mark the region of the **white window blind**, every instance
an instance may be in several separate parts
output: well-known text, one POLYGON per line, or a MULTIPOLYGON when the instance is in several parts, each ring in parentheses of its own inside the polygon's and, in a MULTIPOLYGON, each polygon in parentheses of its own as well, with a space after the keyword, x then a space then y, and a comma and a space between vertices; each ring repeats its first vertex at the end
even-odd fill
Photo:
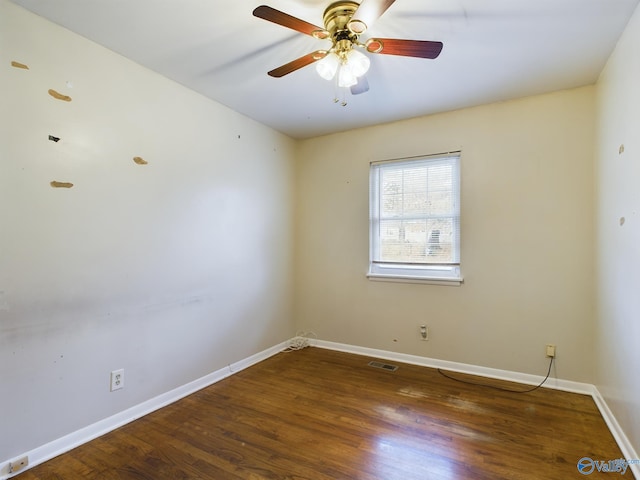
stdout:
POLYGON ((460 281, 460 152, 439 155, 372 163, 370 169, 370 277, 385 277, 403 279, 460 281))

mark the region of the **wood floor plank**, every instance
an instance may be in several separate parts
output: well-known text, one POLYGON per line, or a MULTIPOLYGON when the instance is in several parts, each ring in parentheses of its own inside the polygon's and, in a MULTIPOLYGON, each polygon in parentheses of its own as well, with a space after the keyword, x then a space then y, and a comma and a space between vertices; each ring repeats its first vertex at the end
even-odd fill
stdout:
MULTIPOLYGON (((543 388, 530 393, 518 394, 453 381, 428 368, 401 364, 395 373, 367 366, 371 358, 309 347, 297 352, 281 353, 199 392, 17 476, 17 480, 46 480, 83 478, 113 480, 179 479, 220 480, 420 480, 496 479, 525 480, 582 478, 576 467, 580 457, 611 461, 623 457, 591 397, 543 388)), ((455 374, 462 379, 519 389, 523 386, 495 380, 455 374)), ((611 474, 595 472, 587 478, 611 478, 611 474)))

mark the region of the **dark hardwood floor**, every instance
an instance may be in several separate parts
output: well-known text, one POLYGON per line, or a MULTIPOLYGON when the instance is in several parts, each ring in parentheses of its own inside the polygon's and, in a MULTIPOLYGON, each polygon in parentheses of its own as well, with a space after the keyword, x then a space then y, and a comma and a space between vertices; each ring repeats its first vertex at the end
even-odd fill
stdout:
MULTIPOLYGON (((300 351, 280 354, 186 398, 15 477, 19 480, 81 479, 166 479, 323 480, 350 479, 375 480, 524 479, 620 478, 620 473, 579 474, 577 466, 578 459, 611 460, 623 457, 591 397, 541 388, 528 394, 514 394, 483 387, 463 384, 446 378, 433 369, 401 364, 395 373, 367 366, 370 358, 310 347, 300 351)), ((460 375, 467 379, 515 388, 524 386, 460 375)), ((623 478, 634 478, 629 470, 623 478)))

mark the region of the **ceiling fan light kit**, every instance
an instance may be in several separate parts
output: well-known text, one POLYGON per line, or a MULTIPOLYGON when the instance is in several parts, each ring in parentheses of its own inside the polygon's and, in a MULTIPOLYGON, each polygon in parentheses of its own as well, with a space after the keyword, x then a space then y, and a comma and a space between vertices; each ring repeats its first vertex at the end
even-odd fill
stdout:
POLYGON ((361 52, 352 49, 346 52, 331 52, 320 61, 316 63, 316 70, 320 76, 326 80, 332 80, 338 72, 338 85, 341 87, 350 87, 357 82, 357 78, 362 76, 369 70, 370 64, 369 58, 361 52))
POLYGON ((412 40, 369 38, 363 43, 358 39, 396 0, 363 0, 360 4, 353 1, 344 0, 332 3, 325 10, 323 17, 324 29, 265 5, 257 7, 253 12, 254 16, 314 37, 318 39, 332 41, 330 50, 320 50, 304 56, 268 72, 270 76, 278 78, 316 62, 316 70, 321 77, 327 80, 336 79, 336 86, 343 89, 350 88, 353 95, 368 92, 368 84, 364 77, 370 66, 370 58, 355 48, 361 48, 372 54, 384 54, 433 59, 439 55, 443 46, 442 42, 412 40))

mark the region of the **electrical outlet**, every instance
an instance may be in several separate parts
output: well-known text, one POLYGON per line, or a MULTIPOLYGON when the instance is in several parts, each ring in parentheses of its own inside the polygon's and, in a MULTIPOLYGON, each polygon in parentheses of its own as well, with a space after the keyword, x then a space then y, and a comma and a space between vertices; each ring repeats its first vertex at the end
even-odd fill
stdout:
POLYGON ((118 369, 120 370, 115 370, 111 372, 110 381, 110 391, 113 391, 121 389, 124 387, 124 369, 118 369))
POLYGON ((28 456, 24 456, 24 457, 18 459, 12 462, 10 462, 9 467, 9 473, 15 473, 20 471, 27 466, 28 466, 29 462, 28 460, 28 456))
POLYGON ((556 354, 556 346, 551 344, 547 344, 546 347, 546 356, 550 358, 555 358, 556 354))
POLYGON ((420 333, 423 341, 428 341, 428 329, 427 325, 423 324, 424 325, 420 325, 420 333))

